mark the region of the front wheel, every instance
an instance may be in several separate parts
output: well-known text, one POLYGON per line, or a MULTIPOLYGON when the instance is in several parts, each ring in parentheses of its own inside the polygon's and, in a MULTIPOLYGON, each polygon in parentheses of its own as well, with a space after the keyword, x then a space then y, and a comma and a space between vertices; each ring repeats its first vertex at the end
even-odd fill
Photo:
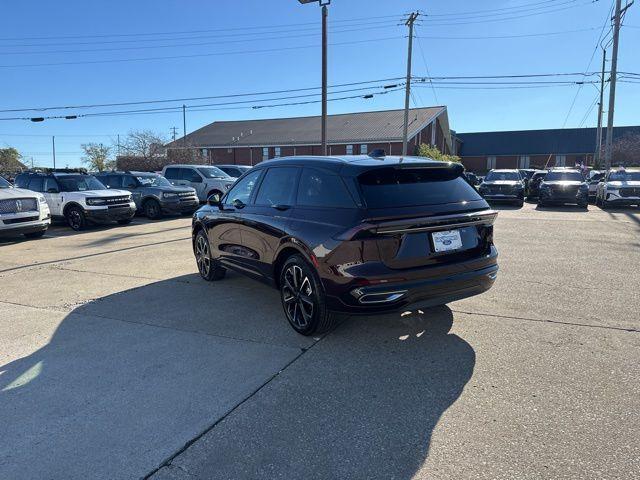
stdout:
POLYGON ((338 319, 337 314, 328 310, 325 303, 325 298, 319 278, 315 270, 299 255, 293 255, 287 259, 280 272, 280 289, 283 308, 287 319, 296 332, 306 336, 325 332, 334 327, 338 319))
POLYGON ((158 219, 162 216, 161 206, 160 206, 159 202, 153 199, 145 201, 144 208, 144 212, 146 217, 153 220, 158 219))
POLYGON ((86 226, 86 222, 85 215, 82 209, 76 206, 69 208, 65 215, 68 224, 73 230, 78 231, 82 230, 86 226))
POLYGON ((208 281, 220 280, 226 275, 226 269, 218 265, 211 257, 211 251, 208 239, 204 231, 200 230, 196 236, 194 244, 194 252, 199 272, 202 278, 208 281))

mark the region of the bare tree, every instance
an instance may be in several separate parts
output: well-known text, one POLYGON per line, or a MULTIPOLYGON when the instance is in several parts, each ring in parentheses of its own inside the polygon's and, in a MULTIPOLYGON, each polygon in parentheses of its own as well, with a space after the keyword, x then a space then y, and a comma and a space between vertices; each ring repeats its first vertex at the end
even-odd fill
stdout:
POLYGON ((630 166, 640 165, 640 134, 628 134, 616 140, 613 145, 613 160, 615 164, 630 166))
POLYGON ((91 143, 86 144, 82 144, 81 148, 85 151, 81 161, 87 165, 90 170, 96 170, 100 172, 106 170, 112 169, 115 165, 115 162, 110 157, 111 148, 103 144, 91 143))
POLYGON ((167 141, 164 137, 149 130, 135 130, 129 132, 120 146, 120 150, 119 155, 126 156, 139 157, 145 160, 148 160, 165 155, 166 151, 164 145, 167 141))

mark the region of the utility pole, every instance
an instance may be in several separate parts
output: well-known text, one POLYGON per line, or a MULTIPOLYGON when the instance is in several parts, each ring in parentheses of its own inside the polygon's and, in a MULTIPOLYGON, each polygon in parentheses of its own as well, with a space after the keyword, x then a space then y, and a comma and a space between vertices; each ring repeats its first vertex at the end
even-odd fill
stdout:
POLYGON ((120 156, 120 149, 121 151, 120 142, 120 134, 117 134, 117 156, 120 156))
POLYGON ((55 136, 52 136, 52 143, 53 161, 53 165, 54 171, 56 168, 56 160, 55 141, 55 136))
POLYGON ((186 105, 183 104, 183 146, 186 147, 186 105))
POLYGON ((174 127, 171 127, 170 130, 172 132, 172 136, 173 142, 175 142, 177 134, 177 129, 174 125, 174 127))
POLYGON ((601 78, 600 87, 600 91, 598 107, 597 130, 596 149, 594 155, 594 163, 599 165, 602 148, 602 125, 603 105, 603 101, 605 80, 606 58, 606 50, 604 47, 602 50, 603 55, 602 62, 601 78))
POLYGON ((321 152, 325 157, 327 154, 327 25, 328 9, 326 4, 322 6, 322 93, 321 98, 322 108, 321 131, 321 152))
POLYGON ((405 91, 404 119, 403 134, 402 155, 407 156, 408 131, 409 111, 410 88, 411 80, 412 45, 413 41, 413 29, 415 20, 419 17, 419 12, 412 12, 409 16, 405 23, 409 28, 408 52, 407 63, 407 69, 405 91))
POLYGON ((605 168, 608 169, 611 167, 612 159, 613 127, 614 119, 615 97, 617 74, 618 49, 621 18, 622 14, 631 4, 627 5, 624 10, 621 7, 621 0, 616 0, 613 35, 612 58, 611 64, 610 83, 607 129, 605 151, 605 168))

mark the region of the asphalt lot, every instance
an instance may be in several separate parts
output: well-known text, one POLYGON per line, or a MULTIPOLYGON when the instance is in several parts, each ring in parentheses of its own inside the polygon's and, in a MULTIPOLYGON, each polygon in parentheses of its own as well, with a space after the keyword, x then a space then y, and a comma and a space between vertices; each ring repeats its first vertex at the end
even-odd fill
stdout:
POLYGON ((3 241, 0 249, 0 479, 125 479, 149 476, 154 479, 327 478, 441 479, 460 478, 637 478, 640 464, 640 209, 603 211, 591 205, 587 213, 571 207, 539 210, 527 203, 523 209, 502 208, 494 231, 502 267, 495 287, 486 294, 422 312, 348 319, 324 338, 301 338, 286 324, 276 291, 232 273, 222 282, 206 283, 198 277, 190 248, 189 218, 177 218, 154 222, 138 219, 128 227, 94 228, 79 234, 57 226, 39 241, 3 241))

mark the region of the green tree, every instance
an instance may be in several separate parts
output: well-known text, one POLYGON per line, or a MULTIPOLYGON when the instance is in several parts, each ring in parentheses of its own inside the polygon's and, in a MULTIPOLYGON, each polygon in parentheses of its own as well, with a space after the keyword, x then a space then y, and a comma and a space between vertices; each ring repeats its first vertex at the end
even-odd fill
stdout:
POLYGON ((82 162, 88 166, 89 170, 105 171, 111 169, 115 166, 115 162, 110 159, 111 148, 103 144, 91 143, 83 144, 81 146, 84 152, 82 159, 82 162))
POLYGON ((450 162, 460 162, 460 157, 454 155, 444 154, 435 146, 425 144, 421 144, 417 149, 417 155, 423 157, 427 157, 436 160, 450 162))
POLYGON ((21 156, 17 149, 11 147, 6 148, 0 148, 0 171, 12 171, 10 172, 26 169, 25 165, 20 162, 21 156))

